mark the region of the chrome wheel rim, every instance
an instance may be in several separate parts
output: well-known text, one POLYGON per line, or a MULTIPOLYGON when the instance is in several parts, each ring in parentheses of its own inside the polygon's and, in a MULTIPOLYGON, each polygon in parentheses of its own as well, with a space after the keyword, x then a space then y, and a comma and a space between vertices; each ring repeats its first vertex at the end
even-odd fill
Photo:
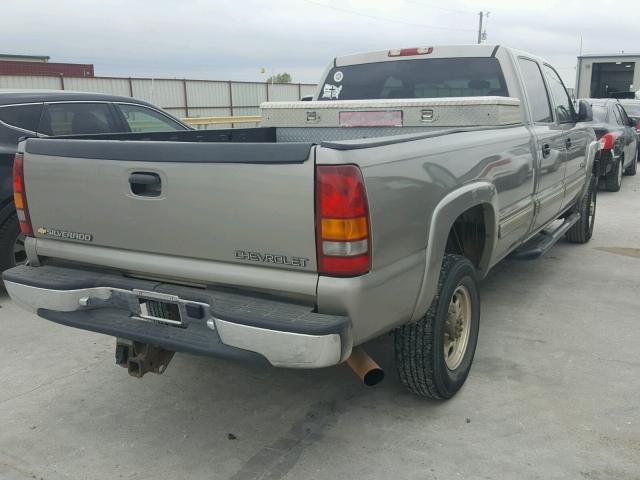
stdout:
POLYGON ((469 291, 464 285, 458 285, 451 298, 444 330, 444 356, 446 365, 449 370, 454 370, 460 366, 465 355, 469 339, 472 310, 471 305, 471 299, 469 291))
POLYGON ((25 264, 27 260, 25 245, 25 237, 21 232, 16 239, 13 250, 14 263, 16 266, 25 264))

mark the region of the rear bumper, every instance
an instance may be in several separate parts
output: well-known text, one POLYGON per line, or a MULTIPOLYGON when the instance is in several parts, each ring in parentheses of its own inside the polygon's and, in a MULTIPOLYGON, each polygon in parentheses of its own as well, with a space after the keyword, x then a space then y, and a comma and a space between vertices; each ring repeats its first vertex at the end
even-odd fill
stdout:
POLYGON ((607 151, 601 150, 600 155, 598 161, 598 168, 599 166, 598 176, 603 176, 607 175, 612 172, 616 164, 619 160, 620 156, 616 154, 609 150, 607 151))
POLYGON ((4 272, 3 277, 8 293, 16 303, 46 319, 61 324, 149 344, 172 350, 207 356, 237 359, 265 359, 274 366, 293 368, 319 368, 337 364, 349 357, 352 347, 351 321, 348 317, 318 314, 310 306, 282 301, 271 296, 252 295, 229 289, 204 289, 131 278, 113 273, 85 269, 50 266, 33 267, 21 266, 4 272), (179 326, 143 318, 139 301, 140 297, 171 301, 178 306, 182 322, 179 326))

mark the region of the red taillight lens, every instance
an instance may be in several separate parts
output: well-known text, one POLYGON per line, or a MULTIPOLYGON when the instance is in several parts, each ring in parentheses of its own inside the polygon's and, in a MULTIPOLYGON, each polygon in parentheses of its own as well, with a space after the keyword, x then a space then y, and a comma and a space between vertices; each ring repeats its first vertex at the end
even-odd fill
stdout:
POLYGON ((13 166, 13 178, 14 200, 20 227, 22 233, 27 236, 33 236, 33 231, 27 205, 24 178, 24 155, 19 153, 15 155, 13 166))
POLYGON ((433 47, 419 47, 415 48, 393 49, 388 51, 388 56, 390 57, 405 56, 409 56, 429 54, 433 53, 433 47))
POLYGON ((320 274, 334 276, 357 276, 368 272, 371 267, 370 241, 368 205, 363 179, 360 169, 354 165, 341 165, 337 166, 316 166, 316 217, 318 270, 320 274))
POLYGON ((640 121, 639 119, 636 125, 636 132, 639 133, 640 133, 640 121))
POLYGON ((613 148, 615 137, 612 133, 607 133, 601 137, 599 141, 601 149, 604 150, 609 150, 613 148))

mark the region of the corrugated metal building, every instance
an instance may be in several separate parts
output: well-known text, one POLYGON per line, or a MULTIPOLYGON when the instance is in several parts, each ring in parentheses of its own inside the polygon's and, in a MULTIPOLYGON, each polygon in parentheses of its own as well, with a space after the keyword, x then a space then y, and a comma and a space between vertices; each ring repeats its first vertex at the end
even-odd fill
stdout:
POLYGON ((607 98, 611 97, 632 98, 640 88, 640 53, 638 54, 618 54, 584 55, 578 57, 577 65, 576 94, 577 98, 607 98))

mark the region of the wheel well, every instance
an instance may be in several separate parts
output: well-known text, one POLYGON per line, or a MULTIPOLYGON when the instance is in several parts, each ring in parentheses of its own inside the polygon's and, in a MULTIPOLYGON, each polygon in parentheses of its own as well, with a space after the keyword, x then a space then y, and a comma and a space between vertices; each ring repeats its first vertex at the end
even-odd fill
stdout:
POLYGON ((488 237, 487 226, 490 225, 488 218, 490 207, 489 205, 478 205, 467 210, 457 217, 450 230, 445 249, 445 253, 462 255, 470 259, 477 269, 480 269, 483 264, 488 237))

